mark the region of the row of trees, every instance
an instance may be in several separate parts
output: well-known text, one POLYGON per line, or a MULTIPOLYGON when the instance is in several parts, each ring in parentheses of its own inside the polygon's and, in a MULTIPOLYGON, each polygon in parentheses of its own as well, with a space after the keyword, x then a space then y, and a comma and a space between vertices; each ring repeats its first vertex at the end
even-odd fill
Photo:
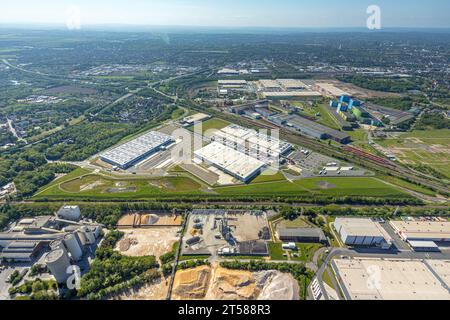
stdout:
POLYGON ((58 286, 56 281, 52 280, 44 281, 40 279, 37 279, 33 281, 25 281, 25 283, 20 286, 16 287, 11 287, 9 290, 10 297, 19 294, 21 296, 17 296, 16 299, 25 300, 59 300, 58 290, 58 286))

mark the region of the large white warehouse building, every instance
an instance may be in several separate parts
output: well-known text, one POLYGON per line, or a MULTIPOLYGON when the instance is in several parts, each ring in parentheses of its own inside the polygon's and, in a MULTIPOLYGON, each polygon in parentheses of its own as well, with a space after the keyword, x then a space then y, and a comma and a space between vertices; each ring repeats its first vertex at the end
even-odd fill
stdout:
POLYGON ((149 156, 158 151, 163 147, 175 141, 170 136, 156 131, 151 131, 119 146, 105 152, 100 155, 101 160, 118 167, 122 169, 126 169, 149 156))
POLYGON ((273 163, 278 163, 281 157, 292 151, 292 145, 268 134, 251 129, 232 124, 220 130, 215 131, 211 138, 212 140, 220 143, 264 162, 268 164, 273 163))
POLYGON ((216 167, 241 181, 246 182, 250 181, 255 177, 260 174, 261 170, 265 167, 265 163, 236 150, 217 142, 214 142, 199 150, 195 151, 194 155, 198 160, 203 161, 216 167))
POLYGON ((440 222, 442 221, 390 221, 391 225, 398 235, 405 241, 425 241, 446 242, 450 241, 450 222, 446 221, 440 222))
POLYGON ((334 225, 342 240, 346 245, 355 246, 380 246, 384 248, 389 248, 392 243, 392 239, 378 222, 374 222, 369 218, 336 218, 334 225))

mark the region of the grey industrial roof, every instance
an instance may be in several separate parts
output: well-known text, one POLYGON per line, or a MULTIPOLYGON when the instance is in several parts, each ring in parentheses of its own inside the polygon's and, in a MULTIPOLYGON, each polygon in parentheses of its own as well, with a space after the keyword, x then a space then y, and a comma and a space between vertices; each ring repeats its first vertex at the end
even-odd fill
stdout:
POLYGON ((319 228, 283 228, 278 231, 280 237, 317 237, 322 241, 326 239, 325 235, 321 229, 319 228))
POLYGON ((0 258, 9 259, 31 259, 33 252, 31 251, 28 252, 4 252, 0 253, 0 258))
POLYGON ((301 127, 305 127, 322 133, 328 134, 331 136, 341 139, 345 139, 350 137, 347 133, 336 130, 325 126, 297 115, 292 115, 284 118, 283 120, 285 120, 301 127))

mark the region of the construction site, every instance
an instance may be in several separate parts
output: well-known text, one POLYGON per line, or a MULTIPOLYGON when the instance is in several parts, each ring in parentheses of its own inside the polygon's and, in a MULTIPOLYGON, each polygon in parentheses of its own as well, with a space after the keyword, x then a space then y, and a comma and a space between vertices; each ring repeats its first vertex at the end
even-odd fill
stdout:
POLYGON ((182 255, 217 255, 264 256, 268 254, 267 241, 270 240, 270 233, 267 218, 265 213, 261 211, 241 211, 237 210, 233 211, 219 210, 194 210, 190 216, 187 225, 186 233, 183 238, 182 255))

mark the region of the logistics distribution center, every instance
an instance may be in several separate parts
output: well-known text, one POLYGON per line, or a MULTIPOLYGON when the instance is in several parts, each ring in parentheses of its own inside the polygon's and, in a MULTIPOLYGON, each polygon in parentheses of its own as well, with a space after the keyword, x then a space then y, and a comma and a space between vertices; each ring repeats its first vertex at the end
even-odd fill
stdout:
POLYGON ((285 155, 292 149, 292 145, 276 138, 257 131, 232 124, 220 130, 217 130, 208 137, 212 143, 194 153, 196 159, 203 161, 216 167, 228 174, 243 182, 247 183, 260 174, 264 167, 272 165, 278 165, 281 157, 285 155))
POLYGON ((213 142, 207 146, 195 152, 194 154, 196 158, 207 163, 211 164, 219 169, 243 182, 247 182, 251 180, 261 173, 262 168, 265 166, 265 163, 234 149, 217 142, 213 142))
POLYGON ((390 221, 390 224, 395 231, 403 240, 408 242, 412 246, 418 248, 422 246, 424 250, 426 248, 432 249, 438 247, 434 242, 450 242, 450 222, 446 221, 390 221))
POLYGON ((379 223, 374 221, 369 218, 336 218, 334 225, 342 240, 346 245, 355 246, 379 246, 385 249, 389 249, 392 244, 392 239, 379 223))
POLYGON ((292 149, 292 145, 269 135, 247 128, 232 124, 220 130, 215 131, 211 137, 211 141, 215 141, 237 150, 266 163, 278 162, 281 156, 285 155, 292 149))
POLYGON ((105 152, 100 155, 101 160, 124 170, 130 167, 149 156, 157 152, 174 141, 170 136, 155 131, 151 131, 132 140, 105 152))

